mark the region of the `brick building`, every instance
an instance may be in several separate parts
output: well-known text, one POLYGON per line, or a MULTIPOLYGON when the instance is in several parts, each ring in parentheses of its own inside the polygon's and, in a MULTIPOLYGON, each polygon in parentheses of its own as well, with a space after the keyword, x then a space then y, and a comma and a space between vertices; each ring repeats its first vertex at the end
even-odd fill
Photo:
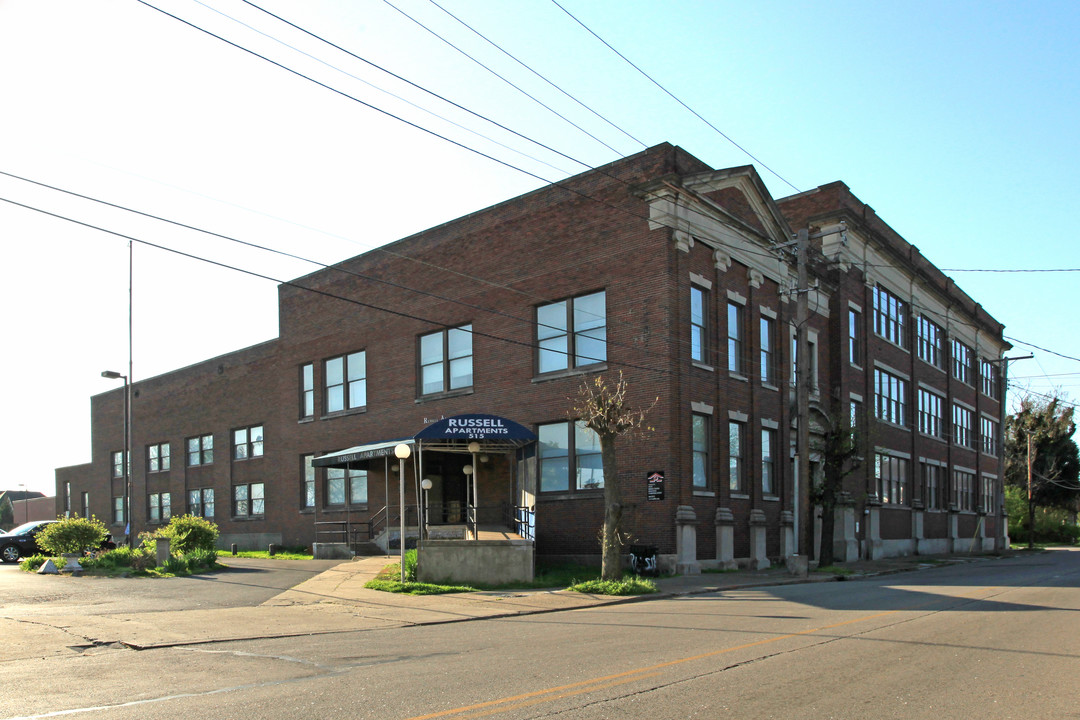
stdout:
MULTIPOLYGON (((500 527, 544 556, 599 556, 603 478, 595 437, 566 418, 580 384, 598 373, 622 373, 638 406, 657 402, 649 417, 653 433, 620 446, 625 528, 632 542, 655 545, 665 563, 685 571, 742 561, 759 567, 797 551, 797 526, 811 517, 798 501, 795 484, 793 362, 795 266, 787 245, 798 227, 815 229, 809 292, 812 435, 851 415, 864 430, 865 462, 843 482, 850 502, 837 512, 836 548, 841 558, 934 552, 1001 543, 1005 526, 1001 514, 1002 326, 838 182, 783 200, 773 200, 752 166, 715 171, 677 147, 665 144, 379 248, 280 286, 278 339, 133 384, 131 518, 137 532, 187 512, 213 517, 225 543, 307 545, 340 528, 352 542, 395 543, 400 475, 405 474, 407 535, 418 525, 415 505, 425 505, 432 539, 500 527), (398 471, 393 449, 403 440, 413 452, 398 471), (432 481, 425 499, 419 491, 421 478, 432 481)), ((122 536, 126 522, 122 389, 93 397, 92 462, 57 470, 58 511, 75 496, 122 536)), ((812 473, 820 475, 820 458, 812 453, 812 473)))

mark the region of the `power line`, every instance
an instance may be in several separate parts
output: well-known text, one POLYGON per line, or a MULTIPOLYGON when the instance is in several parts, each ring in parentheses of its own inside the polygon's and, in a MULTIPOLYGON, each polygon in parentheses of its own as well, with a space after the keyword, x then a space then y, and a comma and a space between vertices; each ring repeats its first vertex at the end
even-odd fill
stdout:
POLYGON ((646 143, 635 137, 627 131, 583 102, 518 58, 465 22, 434 0, 428 1, 511 59, 592 114, 640 145, 644 148, 648 147, 646 143))
POLYGON ((798 193, 802 191, 742 146, 689 106, 630 60, 571 13, 556 0, 551 1, 584 29, 647 79, 662 91, 707 125, 727 141, 798 193))
POLYGON ((1023 345, 1069 360, 1080 362, 1080 358, 1067 355, 1027 342, 1021 340, 1013 337, 1003 335, 1003 338, 1012 342, 1023 345))
POLYGON ((949 268, 941 268, 942 272, 1000 273, 1043 273, 1072 272, 1080 272, 1080 268, 1056 268, 1034 269, 993 269, 949 268))
POLYGON ((425 25, 399 8, 388 0, 383 0, 384 3, 434 36, 519 92, 600 144, 620 157, 624 157, 624 154, 572 121, 568 118, 495 71, 425 25))

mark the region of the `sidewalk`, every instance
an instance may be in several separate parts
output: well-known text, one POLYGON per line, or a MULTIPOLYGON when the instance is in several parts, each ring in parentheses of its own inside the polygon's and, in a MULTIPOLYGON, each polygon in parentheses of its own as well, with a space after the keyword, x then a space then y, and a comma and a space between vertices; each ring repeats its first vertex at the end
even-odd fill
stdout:
POLYGON ((990 559, 994 556, 954 556, 903 558, 848 563, 849 576, 813 572, 806 578, 792 577, 783 567, 760 571, 737 571, 657 578, 660 594, 630 597, 591 595, 561 590, 513 590, 419 596, 393 594, 364 588, 394 557, 376 556, 345 561, 255 607, 53 618, 49 624, 85 638, 90 645, 119 643, 135 650, 226 641, 365 631, 562 611, 744 588, 862 578, 962 562, 990 559))

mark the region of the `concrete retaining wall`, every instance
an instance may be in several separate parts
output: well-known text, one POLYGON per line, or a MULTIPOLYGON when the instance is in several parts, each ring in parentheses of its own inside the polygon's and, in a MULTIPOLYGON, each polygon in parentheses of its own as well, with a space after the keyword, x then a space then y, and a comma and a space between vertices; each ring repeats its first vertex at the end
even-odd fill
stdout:
POLYGON ((534 578, 534 544, 527 540, 484 540, 472 541, 450 540, 426 540, 418 551, 417 579, 422 582, 436 582, 500 584, 518 582, 531 582, 534 578))

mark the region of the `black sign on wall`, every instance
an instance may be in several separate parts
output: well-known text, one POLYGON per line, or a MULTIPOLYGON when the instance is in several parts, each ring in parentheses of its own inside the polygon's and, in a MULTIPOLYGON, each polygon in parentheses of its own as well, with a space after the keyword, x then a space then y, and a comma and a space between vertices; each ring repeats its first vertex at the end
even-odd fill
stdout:
POLYGON ((664 499, 664 484, 665 478, 664 471, 652 471, 647 474, 647 501, 660 501, 664 499))

